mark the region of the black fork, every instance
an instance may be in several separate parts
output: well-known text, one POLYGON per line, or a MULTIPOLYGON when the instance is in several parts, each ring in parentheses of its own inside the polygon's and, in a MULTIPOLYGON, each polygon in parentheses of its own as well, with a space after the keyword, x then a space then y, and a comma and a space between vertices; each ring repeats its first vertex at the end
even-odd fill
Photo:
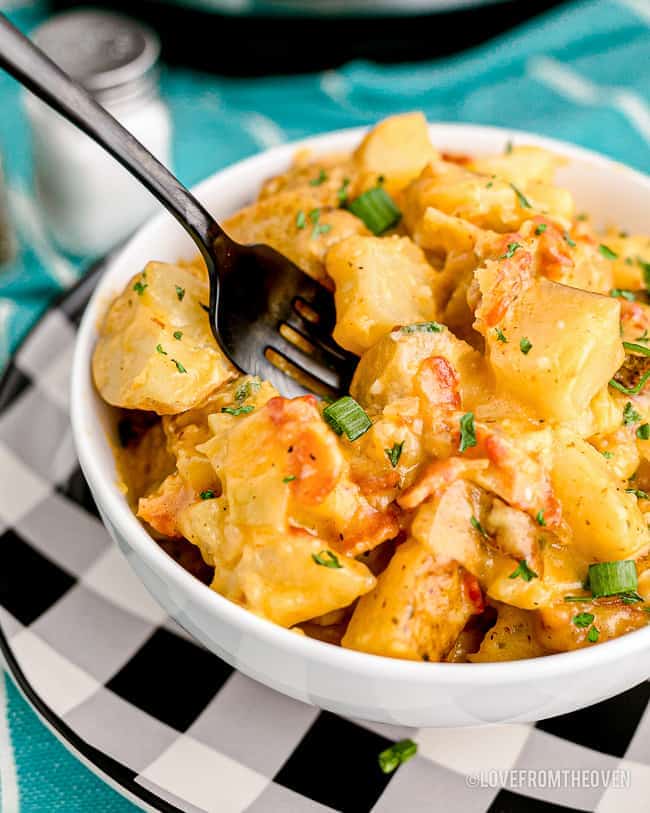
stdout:
POLYGON ((198 201, 157 159, 79 85, 68 76, 2 15, 0 15, 0 65, 37 96, 86 133, 114 157, 158 199, 185 229, 196 244, 206 262, 210 281, 209 319, 212 331, 221 349, 238 369, 271 381, 282 394, 289 396, 301 394, 308 390, 335 395, 347 392, 357 358, 337 345, 330 336, 335 322, 333 297, 329 291, 306 274, 283 255, 267 245, 242 245, 231 239, 198 201))

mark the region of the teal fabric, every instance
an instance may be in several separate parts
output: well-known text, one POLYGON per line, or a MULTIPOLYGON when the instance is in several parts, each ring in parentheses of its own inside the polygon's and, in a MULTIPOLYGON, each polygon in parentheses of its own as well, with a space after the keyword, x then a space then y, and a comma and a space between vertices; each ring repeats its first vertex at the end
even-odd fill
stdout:
MULTIPOLYGON (((379 66, 359 61, 325 74, 262 79, 233 80, 176 69, 163 71, 162 91, 172 110, 175 129, 174 164, 181 179, 189 185, 225 165, 276 143, 331 129, 370 123, 386 115, 421 108, 431 120, 476 122, 530 130, 591 147, 648 173, 650 164, 650 6, 642 0, 588 0, 565 5, 473 51, 430 64, 379 66)), ((122 811, 132 808, 75 762, 38 721, 7 680, 8 716, 18 777, 21 811, 122 811)), ((0 368, 31 324, 61 290, 62 282, 23 239, 17 261, 8 269, 0 269, 0 368)), ((19 101, 19 88, 6 75, 0 75, 0 145, 11 190, 30 194, 30 166, 28 132, 19 101)), ((13 20, 27 30, 43 18, 44 9, 39 7, 13 12, 13 20)), ((90 258, 65 258, 70 270, 67 283, 80 273, 90 258)))

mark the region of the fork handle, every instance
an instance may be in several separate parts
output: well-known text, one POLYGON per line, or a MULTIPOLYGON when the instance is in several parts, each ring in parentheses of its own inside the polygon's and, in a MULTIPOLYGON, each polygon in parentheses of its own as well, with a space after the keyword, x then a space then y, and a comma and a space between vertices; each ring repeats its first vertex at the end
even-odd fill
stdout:
POLYGON ((205 256, 217 236, 225 236, 221 228, 206 210, 168 170, 79 84, 75 82, 14 26, 9 21, 4 14, 0 14, 0 66, 41 99, 88 135, 116 159, 160 201, 186 230, 205 256))

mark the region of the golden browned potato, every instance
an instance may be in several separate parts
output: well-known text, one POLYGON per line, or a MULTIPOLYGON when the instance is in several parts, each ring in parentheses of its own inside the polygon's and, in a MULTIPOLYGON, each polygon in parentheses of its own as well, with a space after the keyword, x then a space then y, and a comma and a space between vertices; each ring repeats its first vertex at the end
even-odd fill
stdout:
POLYGON ((590 646, 598 642, 603 642, 640 628, 644 627, 650 622, 650 617, 643 607, 623 603, 620 599, 592 602, 564 602, 540 609, 536 615, 535 632, 537 640, 547 650, 558 652, 567 651, 590 646))
POLYGON ((408 238, 395 236, 388 238, 353 236, 338 243, 330 249, 326 257, 326 271, 336 284, 335 297, 337 320, 333 336, 340 345, 359 355, 369 348, 396 325, 402 325, 436 319, 437 309, 432 290, 433 272, 421 249, 408 238))
POLYGON ((495 624, 486 634, 477 653, 468 654, 468 660, 473 663, 511 661, 542 656, 548 653, 537 639, 535 632, 535 613, 497 602, 497 620, 495 624))
POLYGON ((102 325, 92 364, 94 381, 102 397, 110 404, 131 409, 149 410, 162 414, 174 414, 199 406, 221 385, 235 375, 234 369, 217 347, 209 325, 208 315, 201 306, 209 300, 208 283, 200 279, 188 268, 152 262, 129 282, 123 292, 112 304, 102 325))
POLYGON ((551 475, 554 490, 562 506, 563 515, 573 532, 573 545, 594 561, 606 561, 633 558, 650 544, 650 536, 634 495, 625 491, 626 485, 616 478, 603 455, 586 442, 564 431, 556 434, 551 475))
MULTIPOLYGON (((616 299, 571 288, 541 278, 532 280, 518 296, 516 286, 510 294, 512 301, 500 308, 490 300, 477 309, 477 327, 485 337, 489 363, 495 374, 498 386, 528 406, 536 417, 555 422, 573 420, 587 409, 594 396, 605 387, 624 359, 619 327, 620 306, 616 299)), ((495 277, 500 274, 499 261, 489 261, 477 273, 482 293, 493 290, 495 277)))
POLYGON ((417 112, 393 116, 382 121, 368 133, 354 154, 354 162, 360 174, 371 176, 370 186, 375 185, 377 178, 383 177, 386 188, 390 193, 398 191, 419 175, 423 168, 431 161, 439 157, 429 138, 427 124, 423 114, 417 112))
POLYGON ((265 527, 247 527, 243 533, 227 530, 230 521, 223 499, 214 499, 196 503, 180 514, 179 523, 185 537, 199 547, 207 561, 215 567, 213 589, 257 614, 282 626, 288 627, 347 606, 357 598, 373 588, 376 581, 367 567, 354 559, 329 551, 326 542, 298 529, 277 533, 265 527))
POLYGON ((301 189, 291 189, 263 199, 243 209, 225 222, 224 227, 228 234, 236 240, 246 244, 265 243, 284 254, 310 276, 321 280, 326 278, 325 257, 329 249, 338 242, 353 235, 369 235, 368 231, 361 220, 347 211, 327 205, 328 195, 327 188, 308 187, 308 191, 301 189))
POLYGON ((468 620, 477 610, 465 586, 463 572, 456 563, 444 565, 437 562, 431 552, 415 540, 409 540, 398 547, 389 565, 379 577, 376 588, 359 601, 341 644, 347 648, 404 659, 436 661, 444 659, 468 620))

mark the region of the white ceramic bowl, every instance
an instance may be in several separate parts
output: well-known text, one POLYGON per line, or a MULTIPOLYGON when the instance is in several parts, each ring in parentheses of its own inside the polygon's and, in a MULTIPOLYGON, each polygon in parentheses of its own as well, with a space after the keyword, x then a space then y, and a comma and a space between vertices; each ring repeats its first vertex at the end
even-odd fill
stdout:
MULTIPOLYGON (((575 652, 510 663, 478 664, 443 664, 402 661, 342 649, 298 635, 259 618, 213 592, 181 568, 150 537, 132 513, 116 484, 114 461, 106 433, 112 415, 95 391, 91 379, 91 358, 100 319, 111 299, 149 259, 172 261, 195 254, 194 245, 171 217, 164 212, 141 229, 115 260, 100 283, 86 311, 78 335, 72 375, 72 425, 81 465, 107 528, 142 581, 164 608, 206 647, 244 673, 292 697, 352 717, 415 726, 454 726, 511 721, 529 721, 564 713, 604 699, 637 684, 650 675, 650 627, 606 643, 575 652)), ((570 161, 558 179, 573 191, 580 209, 591 211, 601 226, 611 222, 630 230, 648 231, 647 213, 650 200, 650 179, 596 154, 562 143, 514 131, 466 125, 432 124, 431 140, 443 150, 477 154, 501 152, 507 142, 538 144, 565 155, 570 161)), ((286 169, 297 144, 282 146, 239 163, 209 178, 194 190, 197 196, 220 220, 253 199, 262 180, 286 169)), ((362 129, 324 135, 302 143, 322 152, 352 148, 361 140, 362 129)))

